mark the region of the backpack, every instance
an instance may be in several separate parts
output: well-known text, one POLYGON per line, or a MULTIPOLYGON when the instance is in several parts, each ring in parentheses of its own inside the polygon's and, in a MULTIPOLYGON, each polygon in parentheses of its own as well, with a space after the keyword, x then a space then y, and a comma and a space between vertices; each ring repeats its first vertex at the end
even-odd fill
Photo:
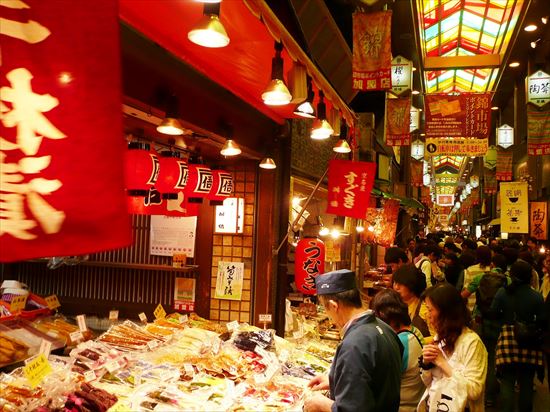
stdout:
POLYGON ((490 312, 490 308, 495 295, 500 288, 506 286, 507 282, 507 279, 505 275, 497 272, 486 272, 481 279, 476 294, 476 303, 477 307, 481 313, 482 317, 486 319, 491 318, 490 312))

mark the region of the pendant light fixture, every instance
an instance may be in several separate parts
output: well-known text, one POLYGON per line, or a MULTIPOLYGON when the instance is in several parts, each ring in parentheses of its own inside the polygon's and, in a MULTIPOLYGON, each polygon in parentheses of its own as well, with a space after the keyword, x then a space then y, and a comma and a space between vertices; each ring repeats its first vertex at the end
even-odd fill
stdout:
POLYGON ((235 142, 231 139, 227 139, 220 152, 220 154, 227 157, 236 156, 242 153, 242 151, 236 142, 235 142))
POLYGON ((324 140, 329 138, 333 134, 333 130, 330 124, 326 119, 326 106, 324 102, 324 94, 320 89, 319 93, 319 102, 317 106, 317 117, 313 123, 311 131, 311 138, 315 140, 324 140))
POLYGON ((214 48, 219 48, 227 46, 229 44, 230 40, 224 27, 219 18, 220 14, 220 8, 221 4, 219 3, 205 3, 203 6, 203 16, 196 26, 188 32, 188 39, 192 42, 203 47, 214 48))
POLYGON ((166 107, 166 113, 165 117, 157 127, 157 131, 160 133, 170 135, 183 135, 186 131, 178 119, 178 98, 174 95, 170 95, 168 99, 166 107))
POLYGON ((266 157, 262 159, 259 165, 260 168, 268 170, 271 170, 276 168, 276 164, 274 160, 270 157, 266 157))
POLYGON ((272 60, 272 65, 271 80, 262 95, 262 99, 265 105, 277 106, 289 104, 292 100, 292 96, 288 88, 284 82, 283 73, 283 61, 281 54, 283 47, 282 43, 278 42, 275 42, 275 55, 272 60))
POLYGON ((293 113, 298 116, 306 118, 316 118, 315 111, 313 104, 314 98, 314 94, 311 77, 307 76, 307 99, 298 105, 297 105, 293 113))
POLYGON ((342 122, 341 129, 340 137, 338 141, 333 148, 333 151, 337 153, 341 153, 346 154, 351 152, 351 148, 348 142, 347 141, 347 126, 346 122, 342 122))

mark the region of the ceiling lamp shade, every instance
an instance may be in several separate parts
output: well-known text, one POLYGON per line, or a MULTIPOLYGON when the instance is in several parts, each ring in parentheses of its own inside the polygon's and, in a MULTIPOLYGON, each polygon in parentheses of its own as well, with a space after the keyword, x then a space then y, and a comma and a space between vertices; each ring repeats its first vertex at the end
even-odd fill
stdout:
POLYGON ((276 168, 276 164, 274 160, 270 157, 266 157, 260 162, 259 166, 260 168, 268 170, 271 170, 276 168))
POLYGON ((146 196, 149 190, 157 181, 159 173, 159 160, 155 153, 150 150, 150 145, 146 143, 134 142, 129 142, 125 157, 125 179, 127 192, 129 196, 146 196))
POLYGON ((168 99, 166 106, 166 113, 165 117, 157 127, 157 131, 160 133, 173 136, 182 135, 185 133, 185 128, 183 127, 178 119, 178 100, 176 96, 172 95, 168 99))
POLYGON ((231 139, 227 139, 225 143, 220 151, 220 154, 227 157, 236 156, 242 153, 242 151, 238 144, 231 139))
POLYGON ((212 187, 208 196, 208 199, 215 202, 221 202, 232 195, 234 186, 233 180, 233 176, 231 173, 224 170, 212 170, 212 174, 213 178, 212 187))
POLYGON ((293 113, 298 116, 306 118, 316 118, 315 110, 313 105, 314 97, 314 93, 311 79, 308 75, 307 80, 307 96, 306 100, 299 104, 295 109, 293 113))
POLYGON ((281 42, 275 42, 275 55, 272 60, 272 65, 271 80, 262 95, 262 99, 266 105, 275 106, 279 106, 288 104, 292 101, 292 96, 284 81, 283 74, 283 61, 281 54, 283 47, 281 42))
POLYGON ((220 4, 209 2, 212 4, 204 4, 203 16, 196 26, 188 32, 188 39, 192 42, 203 47, 214 48, 219 48, 227 46, 229 44, 230 40, 224 27, 219 18, 220 12, 220 4))
POLYGON ((324 102, 324 93, 321 91, 319 91, 319 102, 317 108, 317 117, 314 122, 312 126, 311 133, 311 138, 315 140, 324 140, 329 138, 334 132, 330 124, 326 119, 326 106, 324 102))
POLYGON ((155 188, 161 193, 163 198, 168 199, 177 199, 178 195, 178 192, 184 190, 188 180, 188 167, 186 162, 180 158, 180 153, 173 151, 164 151, 160 153, 159 164, 160 169, 158 178, 155 184, 155 188))
POLYGON ((351 152, 351 148, 347 140, 347 125, 344 121, 341 127, 341 137, 333 148, 333 151, 337 153, 341 153, 345 154, 351 152))

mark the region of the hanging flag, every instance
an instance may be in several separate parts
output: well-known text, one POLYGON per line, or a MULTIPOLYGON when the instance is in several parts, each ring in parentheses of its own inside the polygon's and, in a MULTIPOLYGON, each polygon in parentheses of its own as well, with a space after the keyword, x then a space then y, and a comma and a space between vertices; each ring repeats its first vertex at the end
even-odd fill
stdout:
POLYGON ((547 202, 530 202, 530 235, 540 240, 548 240, 548 229, 547 206, 547 202))
POLYGON ((525 182, 504 182, 500 184, 501 225, 501 231, 508 233, 529 233, 528 197, 528 184, 525 182))
POLYGON ((0 110, 3 127, 0 145, 0 169, 2 173, 0 192, 0 260, 5 262, 49 256, 79 255, 127 246, 131 243, 131 228, 124 189, 124 145, 121 110, 121 83, 118 2, 104 1, 83 9, 81 2, 70 0, 26 0, 1 3, 2 71, 0 78, 0 110))
POLYGON ((374 182, 376 170, 376 163, 342 160, 329 160, 328 183, 328 196, 327 213, 361 219, 365 218, 367 207, 368 209, 370 195, 374 182))
POLYGON ((411 185, 415 187, 419 187, 423 186, 423 163, 424 162, 411 159, 410 163, 410 167, 411 185))
POLYGON ((498 183, 496 177, 496 173, 494 170, 490 170, 486 168, 485 167, 483 176, 484 182, 484 193, 489 194, 496 194, 498 189, 498 183))
POLYGON ((542 111, 528 107, 527 110, 527 119, 528 151, 528 155, 546 155, 550 154, 550 110, 544 110, 542 111))
POLYGON ((382 11, 373 13, 355 12, 353 17, 353 90, 385 90, 391 88, 391 11, 382 11))
POLYGON ((426 204, 430 202, 431 198, 430 192, 430 188, 426 186, 422 186, 424 187, 421 187, 421 193, 420 198, 422 203, 426 204))
POLYGON ((499 148, 497 152, 497 160, 496 175, 496 179, 500 181, 512 181, 512 169, 513 153, 499 148))
POLYGON ((488 138, 490 133, 491 115, 491 93, 462 93, 459 95, 437 94, 430 94, 425 96, 425 132, 427 137, 465 137, 488 138))
POLYGON ((470 197, 472 200, 472 205, 479 205, 480 203, 480 189, 478 188, 480 187, 472 189, 472 191, 470 197))
POLYGON ((385 132, 386 144, 390 146, 410 146, 410 118, 411 102, 410 98, 398 98, 396 99, 386 99, 386 114, 385 118, 386 122, 385 127, 385 132))

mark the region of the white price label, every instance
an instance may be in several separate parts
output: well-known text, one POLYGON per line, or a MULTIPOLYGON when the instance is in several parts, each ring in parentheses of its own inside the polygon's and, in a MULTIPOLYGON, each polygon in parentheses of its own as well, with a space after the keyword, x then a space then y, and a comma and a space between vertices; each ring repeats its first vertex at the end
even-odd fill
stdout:
POLYGON ((229 331, 233 331, 237 329, 238 329, 239 325, 239 321, 238 323, 237 319, 226 324, 227 330, 229 331))
POLYGON ((138 315, 140 320, 141 321, 145 323, 147 323, 147 317, 145 313, 143 312, 142 312, 138 315))
POLYGON ((76 331, 71 333, 70 334, 70 340, 75 343, 84 339, 83 335, 81 331, 76 331))
POLYGON ((119 312, 118 310, 111 310, 109 313, 109 319, 110 321, 114 321, 118 320, 119 312))
POLYGON ((118 362, 114 361, 110 361, 112 362, 108 362, 105 366, 106 370, 110 373, 112 373, 117 370, 120 369, 118 362))
POLYGON ((48 340, 42 338, 40 348, 38 353, 41 354, 43 354, 47 359, 51 351, 52 342, 48 340))
POLYGON ((89 371, 84 372, 84 378, 86 382, 89 382, 95 380, 96 378, 95 372, 93 370, 89 370, 89 371))
POLYGON ((180 323, 184 323, 188 322, 188 315, 180 315, 179 319, 180 323))
POLYGON ((83 332, 87 330, 86 319, 84 314, 80 314, 82 315, 77 315, 76 318, 80 331, 83 332))
POLYGON ((147 345, 150 348, 148 349, 153 349, 157 347, 158 345, 158 341, 154 340, 152 340, 148 342, 147 345))
POLYGON ((193 377, 194 375, 194 369, 192 365, 187 363, 183 364, 186 375, 193 377))
POLYGON ((262 323, 271 323, 272 321, 272 315, 270 314, 259 314, 259 322, 262 323))

